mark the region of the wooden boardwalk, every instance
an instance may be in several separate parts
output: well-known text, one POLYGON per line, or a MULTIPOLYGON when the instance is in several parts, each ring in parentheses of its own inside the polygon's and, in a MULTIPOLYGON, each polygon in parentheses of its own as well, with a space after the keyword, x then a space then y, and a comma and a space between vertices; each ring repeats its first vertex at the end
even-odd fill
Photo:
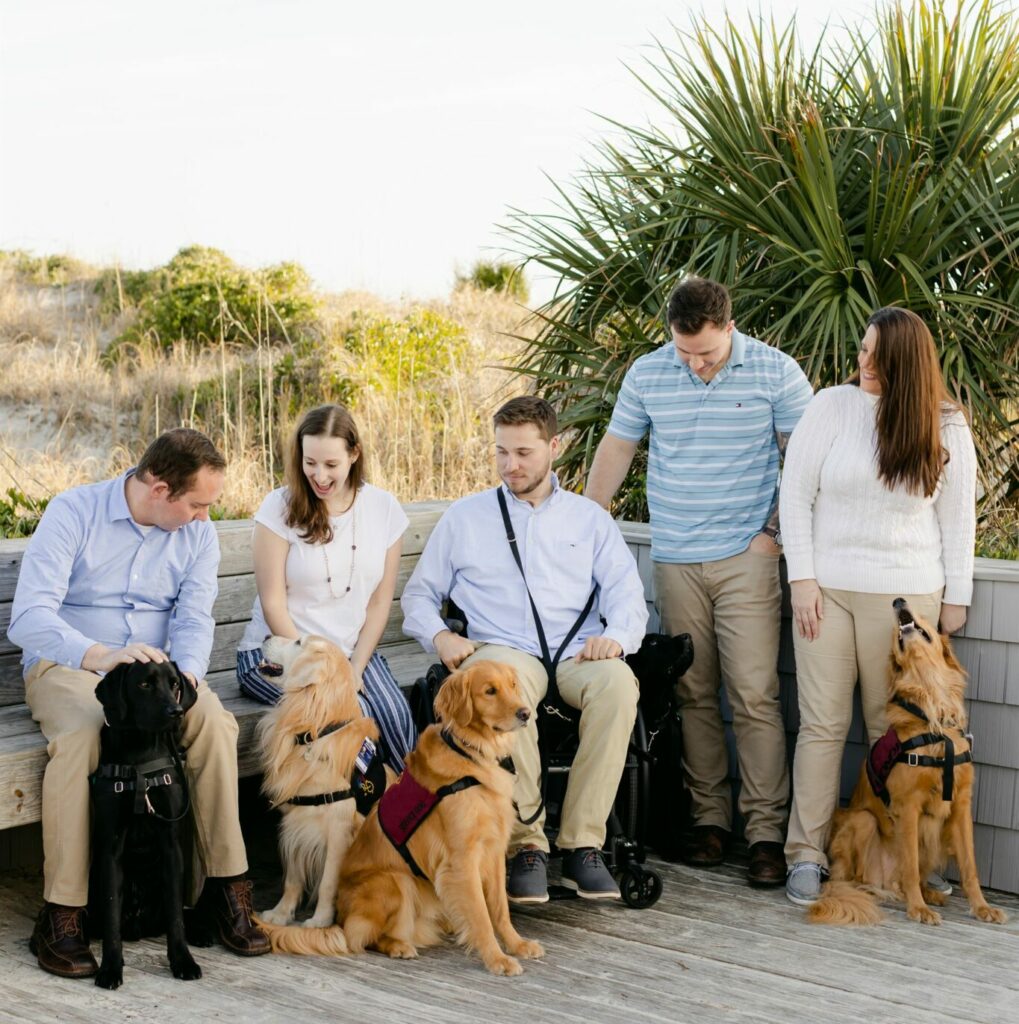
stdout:
MULTIPOLYGON (((1019 1020, 1019 899, 989 892, 989 901, 1011 913, 1005 927, 983 926, 968 916, 964 898, 951 896, 941 928, 926 928, 909 922, 900 910, 891 909, 885 924, 871 930, 810 927, 780 891, 755 891, 746 887, 739 866, 700 870, 660 863, 666 886, 661 902, 645 911, 567 899, 513 913, 521 933, 546 945, 546 960, 526 963, 524 975, 511 979, 490 977, 477 960, 452 947, 427 950, 418 961, 391 961, 375 953, 343 960, 273 956, 244 960, 217 948, 195 951, 206 975, 200 982, 180 983, 169 975, 161 940, 126 945, 125 987, 113 993, 41 973, 26 946, 42 891, 37 874, 0 874, 0 1022, 192 1023, 198 1021, 277 1022, 516 1022, 524 1018, 535 1024, 586 1024, 794 1022, 939 1024, 948 1021, 1012 1024, 1019 1020)), ((280 886, 267 862, 255 866, 256 907, 274 903, 280 886)))

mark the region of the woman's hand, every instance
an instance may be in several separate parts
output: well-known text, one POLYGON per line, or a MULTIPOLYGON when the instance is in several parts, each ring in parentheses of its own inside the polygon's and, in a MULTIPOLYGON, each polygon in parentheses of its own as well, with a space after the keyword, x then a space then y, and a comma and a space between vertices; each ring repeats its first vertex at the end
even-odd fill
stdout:
POLYGON ((967 618, 967 606, 942 603, 940 613, 939 630, 945 634, 952 634, 962 628, 967 618))
POLYGON ((820 623, 823 619, 823 596, 815 578, 795 581, 790 584, 793 619, 801 637, 812 641, 820 636, 820 623))

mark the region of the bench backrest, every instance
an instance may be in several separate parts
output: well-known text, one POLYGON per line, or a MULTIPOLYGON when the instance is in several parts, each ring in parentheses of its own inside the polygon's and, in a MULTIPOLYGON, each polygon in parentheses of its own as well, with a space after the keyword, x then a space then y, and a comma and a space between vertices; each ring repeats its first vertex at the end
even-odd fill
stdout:
MULTIPOLYGON (((222 553, 219 571, 219 592, 213 611, 216 623, 214 644, 209 673, 234 671, 237 645, 249 620, 255 593, 251 548, 252 521, 247 520, 217 522, 216 526, 222 553)), ((23 703, 24 689, 20 661, 20 650, 8 641, 6 634, 22 556, 28 540, 0 540, 0 707, 23 703)), ((405 535, 396 596, 380 647, 385 654, 388 647, 397 657, 408 642, 403 634, 399 598, 432 529, 449 502, 422 502, 404 505, 411 523, 405 535)))

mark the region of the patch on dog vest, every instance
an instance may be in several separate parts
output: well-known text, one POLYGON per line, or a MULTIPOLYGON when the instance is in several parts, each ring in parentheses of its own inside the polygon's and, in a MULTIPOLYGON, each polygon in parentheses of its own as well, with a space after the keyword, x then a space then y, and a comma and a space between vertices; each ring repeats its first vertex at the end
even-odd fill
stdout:
POLYGON ((871 748, 866 763, 867 776, 873 791, 886 805, 889 800, 887 785, 887 779, 893 767, 897 763, 902 752, 902 745, 894 729, 890 728, 871 748))
POLYGON ((362 815, 367 815, 371 808, 382 796, 386 789, 386 778, 383 760, 374 742, 366 737, 356 757, 351 780, 351 786, 357 809, 362 815))
POLYGON ((448 796, 481 784, 474 776, 466 776, 449 785, 443 786, 436 792, 432 792, 418 782, 406 769, 395 784, 386 789, 378 805, 379 824, 383 832, 418 878, 427 878, 406 846, 413 834, 441 800, 448 796))

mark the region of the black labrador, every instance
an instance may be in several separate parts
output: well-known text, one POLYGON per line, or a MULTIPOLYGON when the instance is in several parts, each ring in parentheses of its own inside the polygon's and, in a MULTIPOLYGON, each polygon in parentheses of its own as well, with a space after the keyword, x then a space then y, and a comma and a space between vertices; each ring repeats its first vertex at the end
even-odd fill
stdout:
POLYGON ((666 859, 673 860, 677 858, 689 814, 689 794, 684 784, 682 759, 683 749, 677 686, 679 679, 692 665, 694 658, 693 642, 689 634, 684 633, 673 637, 663 634, 648 634, 637 652, 625 658, 639 682, 640 702, 648 737, 648 751, 652 758, 648 799, 648 843, 666 859))
POLYGON ((123 982, 123 938, 166 932, 168 960, 174 977, 184 980, 200 979, 202 973, 186 945, 183 920, 183 862, 178 826, 191 808, 179 749, 183 718, 198 698, 194 687, 173 662, 124 664, 116 667, 99 682, 95 692, 104 709, 106 723, 101 730, 99 767, 91 778, 94 804, 93 877, 102 923, 102 964, 94 982, 102 988, 117 989, 123 982), (155 885, 161 890, 161 915, 155 885))

